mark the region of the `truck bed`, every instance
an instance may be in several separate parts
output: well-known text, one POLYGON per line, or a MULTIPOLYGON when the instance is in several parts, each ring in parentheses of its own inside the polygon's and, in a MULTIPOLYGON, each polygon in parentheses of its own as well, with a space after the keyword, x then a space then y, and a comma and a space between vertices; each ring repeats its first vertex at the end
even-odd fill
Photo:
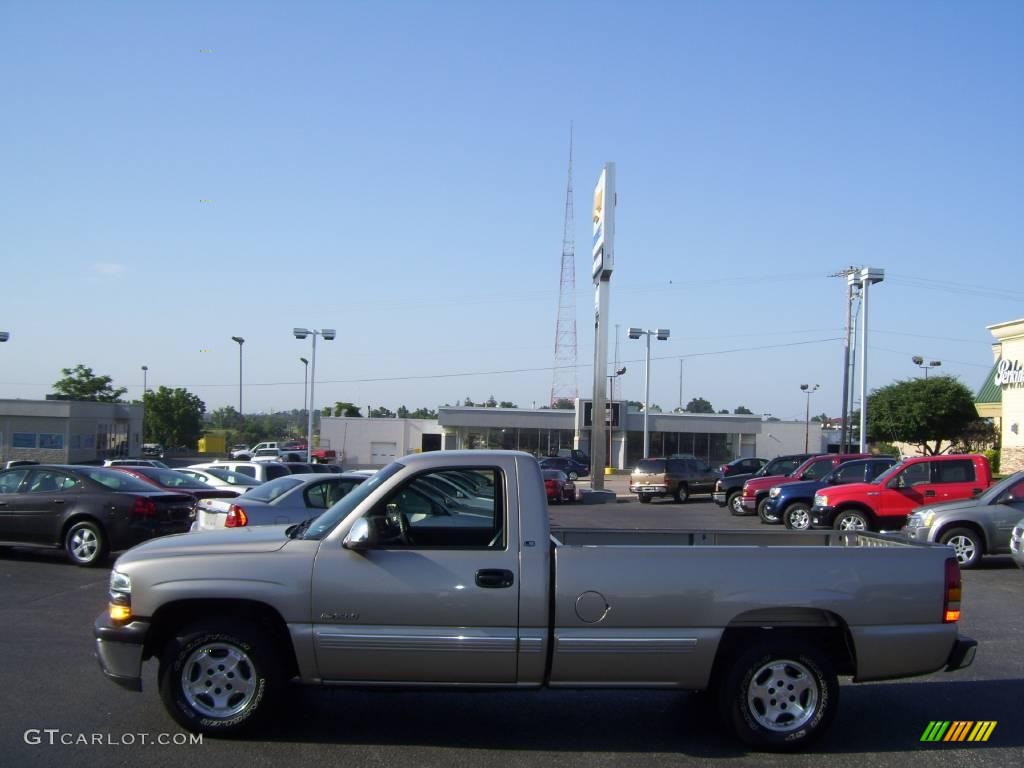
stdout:
POLYGON ((587 529, 551 528, 551 538, 554 546, 705 546, 774 547, 914 547, 918 544, 903 537, 865 532, 823 530, 801 531, 762 530, 743 531, 726 530, 712 531, 609 529, 587 529))

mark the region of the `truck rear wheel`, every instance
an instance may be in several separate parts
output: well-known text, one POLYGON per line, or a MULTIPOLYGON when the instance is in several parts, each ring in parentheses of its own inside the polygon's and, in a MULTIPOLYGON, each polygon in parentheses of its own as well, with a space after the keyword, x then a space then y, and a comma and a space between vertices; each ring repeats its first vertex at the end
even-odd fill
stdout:
POLYGON ((754 647, 738 658, 727 675, 720 693, 721 714, 742 741, 757 748, 780 751, 789 751, 803 748, 827 729, 837 711, 839 692, 838 679, 827 656, 803 643, 780 638, 754 647))
POLYGON ((645 504, 650 503, 652 499, 651 495, 645 494, 639 494, 638 496, 639 502, 645 504))
POLYGON ((166 709, 178 724, 189 731, 216 736, 236 735, 253 727, 267 716, 283 685, 283 675, 271 642, 266 633, 255 625, 244 621, 211 619, 188 626, 169 640, 161 658, 159 677, 160 695, 166 709))
POLYGON ((674 500, 679 503, 686 502, 690 495, 688 487, 685 483, 680 483, 673 493, 674 500))

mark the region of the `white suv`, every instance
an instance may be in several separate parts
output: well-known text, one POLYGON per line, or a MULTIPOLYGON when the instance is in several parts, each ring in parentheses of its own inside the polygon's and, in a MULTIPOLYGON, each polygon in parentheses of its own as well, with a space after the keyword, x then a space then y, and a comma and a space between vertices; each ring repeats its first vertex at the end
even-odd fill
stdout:
POLYGON ((269 461, 252 462, 248 461, 219 461, 195 464, 188 467, 195 469, 217 468, 224 469, 254 478, 259 481, 263 482, 292 474, 289 468, 279 462, 269 461))

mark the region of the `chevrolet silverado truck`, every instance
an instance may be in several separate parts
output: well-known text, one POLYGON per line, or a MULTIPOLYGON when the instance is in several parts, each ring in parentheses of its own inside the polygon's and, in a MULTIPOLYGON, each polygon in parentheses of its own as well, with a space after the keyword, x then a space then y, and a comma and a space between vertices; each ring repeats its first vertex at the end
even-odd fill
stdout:
POLYGON ((855 483, 822 490, 815 495, 811 515, 811 528, 834 528, 838 530, 873 531, 899 531, 907 522, 908 515, 922 505, 972 498, 981 494, 992 484, 991 470, 987 457, 980 455, 940 455, 910 458, 894 466, 869 483, 855 483))
POLYGON ((798 467, 801 463, 815 454, 796 454, 780 456, 772 459, 759 470, 752 474, 738 474, 726 476, 717 481, 711 498, 717 505, 728 507, 732 515, 741 516, 747 514, 741 503, 742 489, 745 482, 750 479, 771 476, 785 476, 798 467))
POLYGON ((820 479, 841 463, 854 459, 869 458, 871 454, 861 454, 821 454, 811 456, 785 477, 776 477, 768 476, 751 478, 743 484, 741 499, 741 504, 748 513, 756 512, 764 523, 774 524, 782 521, 777 518, 772 519, 767 516, 767 502, 771 488, 787 483, 820 479))
POLYGON ((958 634, 961 592, 960 571, 949 548, 851 532, 575 530, 550 528, 541 469, 531 454, 509 451, 443 451, 407 456, 380 470, 319 516, 303 523, 167 537, 136 547, 118 558, 111 573, 108 606, 93 627, 102 672, 125 688, 141 691, 144 660, 158 659, 158 692, 169 714, 185 729, 209 735, 231 735, 256 728, 273 710, 289 681, 329 686, 472 688, 644 688, 713 691, 722 716, 741 739, 759 748, 784 750, 802 747, 825 730, 837 712, 840 675, 865 682, 964 668, 973 661, 977 643, 958 634), (474 489, 473 494, 440 505, 428 488, 446 480, 474 489))

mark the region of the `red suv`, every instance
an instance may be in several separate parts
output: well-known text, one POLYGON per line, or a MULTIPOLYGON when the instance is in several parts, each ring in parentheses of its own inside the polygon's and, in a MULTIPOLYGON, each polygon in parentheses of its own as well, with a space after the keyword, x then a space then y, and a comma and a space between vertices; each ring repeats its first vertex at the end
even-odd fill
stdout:
POLYGON ((777 514, 773 517, 766 517, 770 513, 765 509, 771 487, 799 481, 819 480, 840 464, 853 459, 873 458, 871 454, 855 453, 857 454, 823 454, 808 458, 787 476, 769 476, 752 478, 744 483, 741 500, 742 507, 751 512, 756 510, 764 523, 779 523, 780 519, 777 514))
POLYGON ((907 516, 916 508, 923 505, 970 498, 980 494, 991 485, 991 470, 987 458, 981 455, 943 455, 911 458, 891 468, 870 483, 856 483, 823 489, 816 495, 811 513, 811 526, 817 528, 834 528, 840 530, 899 530, 906 524, 907 516))

